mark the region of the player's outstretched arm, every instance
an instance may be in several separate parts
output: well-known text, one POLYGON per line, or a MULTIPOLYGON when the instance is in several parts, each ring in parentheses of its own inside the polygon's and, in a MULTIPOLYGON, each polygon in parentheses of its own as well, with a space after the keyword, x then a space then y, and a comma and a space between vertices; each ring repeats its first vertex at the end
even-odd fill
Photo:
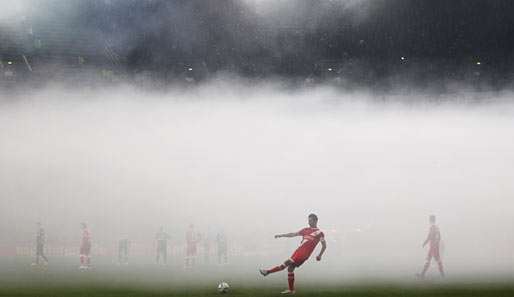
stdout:
POLYGON ((327 245, 325 240, 323 239, 320 240, 322 246, 321 250, 317 257, 316 258, 317 261, 320 261, 326 249, 327 245))
POLYGON ((278 234, 274 236, 275 238, 288 237, 294 237, 299 236, 301 235, 297 232, 292 232, 290 233, 278 234))

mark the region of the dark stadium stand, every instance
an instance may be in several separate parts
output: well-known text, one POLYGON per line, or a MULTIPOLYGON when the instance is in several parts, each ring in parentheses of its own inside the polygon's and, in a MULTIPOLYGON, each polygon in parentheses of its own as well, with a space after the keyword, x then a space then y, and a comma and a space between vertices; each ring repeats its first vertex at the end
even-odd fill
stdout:
POLYGON ((513 18, 509 12, 514 10, 514 1, 496 1, 488 5, 480 1, 420 1, 404 0, 380 1, 358 1, 350 9, 339 1, 283 0, 267 12, 259 11, 241 0, 208 1, 200 0, 33 0, 27 15, 16 18, 10 24, 0 23, 0 65, 5 81, 19 81, 30 77, 36 80, 83 78, 112 81, 118 76, 138 79, 142 76, 167 82, 174 81, 196 82, 220 73, 231 73, 251 78, 281 77, 296 81, 322 82, 329 81, 344 87, 355 85, 387 88, 397 85, 413 84, 419 87, 445 85, 446 80, 464 80, 476 87, 482 82, 499 87, 510 83, 514 66, 513 18), (501 20, 481 23, 480 19, 501 20))

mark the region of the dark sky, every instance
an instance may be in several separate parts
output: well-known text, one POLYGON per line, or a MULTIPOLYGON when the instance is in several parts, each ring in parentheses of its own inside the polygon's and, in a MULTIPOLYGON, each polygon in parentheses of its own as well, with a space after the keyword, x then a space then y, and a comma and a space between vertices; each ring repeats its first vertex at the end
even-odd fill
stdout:
POLYGON ((28 48, 22 49, 34 57, 55 54, 72 56, 76 54, 105 57, 105 44, 116 56, 116 64, 131 72, 148 70, 163 74, 179 74, 193 66, 197 76, 219 71, 230 71, 249 76, 283 75, 288 76, 324 76, 323 71, 333 68, 338 74, 344 73, 359 80, 387 76, 400 71, 416 71, 451 77, 479 72, 503 80, 509 80, 514 64, 514 1, 482 0, 262 0, 96 0, 89 1, 67 0, 38 0, 27 22, 34 26, 34 37, 43 40, 43 47, 36 50, 28 48))

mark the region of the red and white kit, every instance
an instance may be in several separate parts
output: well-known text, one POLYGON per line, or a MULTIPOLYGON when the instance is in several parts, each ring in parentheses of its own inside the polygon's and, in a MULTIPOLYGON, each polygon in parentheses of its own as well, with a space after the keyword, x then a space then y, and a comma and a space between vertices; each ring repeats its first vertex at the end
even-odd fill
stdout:
POLYGON ((324 233, 318 228, 307 227, 300 230, 298 233, 303 237, 300 246, 295 250, 290 258, 291 261, 295 263, 296 267, 302 265, 310 256, 315 249, 317 245, 324 237, 324 233))
POLYGON ((292 237, 302 236, 302 240, 299 247, 294 251, 290 258, 283 263, 269 269, 258 269, 262 276, 266 276, 271 273, 273 273, 287 269, 288 289, 281 293, 286 294, 291 294, 295 293, 295 269, 302 265, 311 255, 320 241, 323 247, 316 258, 319 262, 326 249, 326 243, 324 237, 324 233, 317 227, 318 217, 314 214, 310 214, 308 217, 309 223, 309 227, 304 228, 297 232, 288 233, 275 235, 275 238, 287 237, 291 238, 292 237))

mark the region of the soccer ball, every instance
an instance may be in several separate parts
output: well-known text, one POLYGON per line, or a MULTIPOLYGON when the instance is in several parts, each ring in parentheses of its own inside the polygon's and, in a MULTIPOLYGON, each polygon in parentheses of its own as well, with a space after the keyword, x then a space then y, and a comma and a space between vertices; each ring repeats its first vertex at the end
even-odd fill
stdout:
POLYGON ((229 284, 223 281, 219 283, 217 288, 219 293, 226 294, 224 293, 228 293, 230 287, 229 284))

